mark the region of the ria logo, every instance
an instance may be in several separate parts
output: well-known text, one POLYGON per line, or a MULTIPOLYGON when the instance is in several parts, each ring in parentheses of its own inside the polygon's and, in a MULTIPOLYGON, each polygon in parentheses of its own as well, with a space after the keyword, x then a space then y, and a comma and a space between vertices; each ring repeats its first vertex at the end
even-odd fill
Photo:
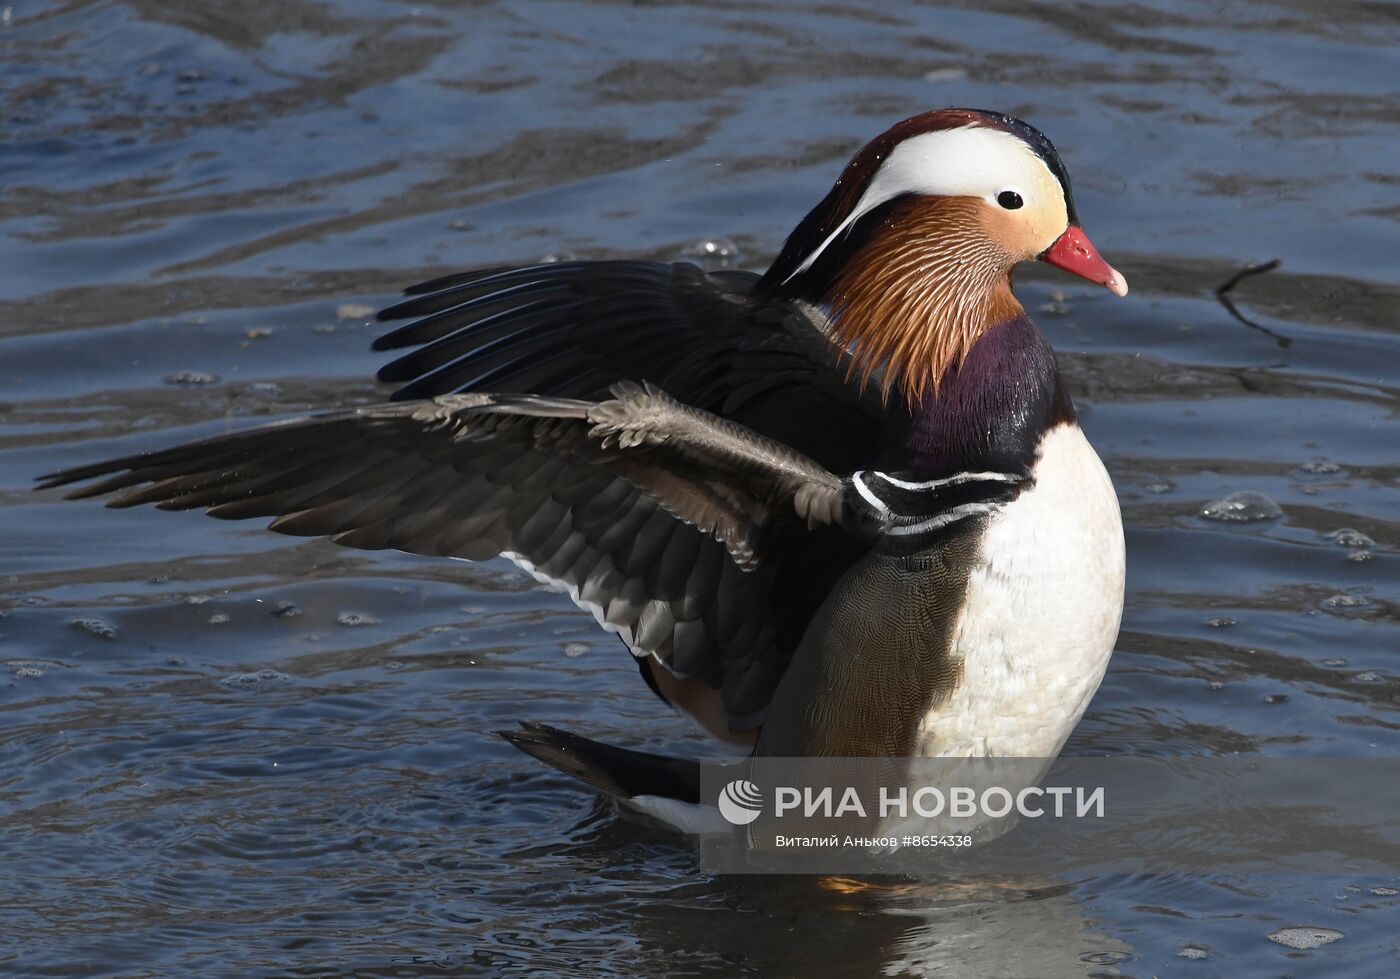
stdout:
POLYGON ((756 784, 745 779, 735 779, 727 784, 720 793, 718 799, 718 807, 722 816, 729 822, 737 826, 747 825, 757 819, 761 814, 763 801, 762 792, 756 784))

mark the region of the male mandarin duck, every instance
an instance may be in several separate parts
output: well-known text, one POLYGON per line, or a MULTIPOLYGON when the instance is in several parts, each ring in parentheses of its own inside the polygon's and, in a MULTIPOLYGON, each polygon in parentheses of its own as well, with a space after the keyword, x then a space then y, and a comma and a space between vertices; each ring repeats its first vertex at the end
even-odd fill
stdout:
MULTIPOLYGON (((69 495, 87 497, 122 491, 108 506, 202 507, 218 518, 274 517, 270 529, 351 545, 478 560, 500 555, 570 596, 627 645, 652 691, 716 736, 762 756, 1055 756, 1099 685, 1116 638, 1124 595, 1124 544, 1116 493, 1080 427, 1051 349, 1012 292, 1011 270, 1036 258, 1124 295, 1128 286, 1081 231, 1065 170, 1051 142, 1031 125, 995 112, 946 108, 901 121, 858 152, 763 275, 642 261, 573 261, 465 272, 415 286, 379 319, 412 321, 377 339, 376 350, 415 348, 380 370, 381 380, 402 383, 389 403, 284 421, 253 430, 50 474, 43 487, 103 478, 69 495)), ((539 724, 505 735, 523 749, 624 800, 698 800, 694 764, 605 745, 539 724)))

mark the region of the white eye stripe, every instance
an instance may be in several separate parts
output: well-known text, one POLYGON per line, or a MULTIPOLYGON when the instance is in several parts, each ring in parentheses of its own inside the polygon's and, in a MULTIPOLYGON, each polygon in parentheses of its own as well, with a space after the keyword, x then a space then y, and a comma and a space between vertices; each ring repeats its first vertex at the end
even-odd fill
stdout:
POLYGON ((1029 202, 1030 191, 1048 175, 1058 185, 1058 179, 1041 158, 1019 138, 1001 130, 975 126, 926 133, 901 141, 883 162, 850 214, 787 278, 806 271, 838 236, 847 231, 863 216, 888 201, 907 194, 981 197, 994 204, 999 193, 1011 189, 1029 202))

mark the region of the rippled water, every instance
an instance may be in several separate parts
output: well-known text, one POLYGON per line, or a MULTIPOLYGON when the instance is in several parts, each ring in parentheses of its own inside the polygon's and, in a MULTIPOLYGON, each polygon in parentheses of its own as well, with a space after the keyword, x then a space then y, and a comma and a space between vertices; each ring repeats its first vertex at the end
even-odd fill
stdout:
POLYGON ((1129 530, 1129 597, 1118 654, 1069 751, 1084 754, 1395 755, 1400 746, 1397 403, 1400 183, 1400 12, 1385 3, 1100 3, 881 4, 768 2, 667 4, 131 0, 127 3, 0 1, 0 824, 0 962, 6 975, 493 974, 1212 975, 1392 975, 1397 963, 1397 882, 1351 877, 1143 876, 851 888, 834 881, 705 878, 683 842, 626 818, 492 736, 518 719, 544 720, 621 743, 703 752, 699 738, 644 690, 626 653, 570 606, 510 569, 343 550, 188 514, 106 510, 28 491, 35 474, 295 412, 378 399, 365 310, 428 275, 487 262, 636 255, 761 267, 853 149, 898 117, 947 103, 1005 108, 1042 126, 1062 148, 1089 234, 1135 287, 1126 302, 1036 268, 1022 276, 1021 295, 1060 351, 1087 430, 1115 477, 1129 530), (1285 262, 1230 293, 1252 328, 1232 318, 1211 291, 1248 262, 1285 262), (1300 949, 1269 935, 1341 935, 1300 949))

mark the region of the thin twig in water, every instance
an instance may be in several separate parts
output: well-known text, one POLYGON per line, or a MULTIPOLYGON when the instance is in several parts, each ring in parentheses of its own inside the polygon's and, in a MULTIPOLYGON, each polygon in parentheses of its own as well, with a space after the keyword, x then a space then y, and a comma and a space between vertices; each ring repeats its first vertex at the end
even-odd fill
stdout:
POLYGON ((1246 326, 1272 337, 1278 346, 1285 348, 1291 346, 1291 339, 1249 319, 1240 313, 1228 294, 1237 285, 1246 278, 1264 274, 1278 268, 1282 265, 1281 259, 1275 259, 1262 263, 1249 263, 1214 290, 1218 300, 1234 318, 1246 326))
POLYGON ((1282 264, 1281 259, 1274 259, 1264 263, 1249 263, 1215 290, 1217 296, 1222 296, 1230 291, 1240 282, 1246 278, 1263 274, 1279 268, 1282 264))

